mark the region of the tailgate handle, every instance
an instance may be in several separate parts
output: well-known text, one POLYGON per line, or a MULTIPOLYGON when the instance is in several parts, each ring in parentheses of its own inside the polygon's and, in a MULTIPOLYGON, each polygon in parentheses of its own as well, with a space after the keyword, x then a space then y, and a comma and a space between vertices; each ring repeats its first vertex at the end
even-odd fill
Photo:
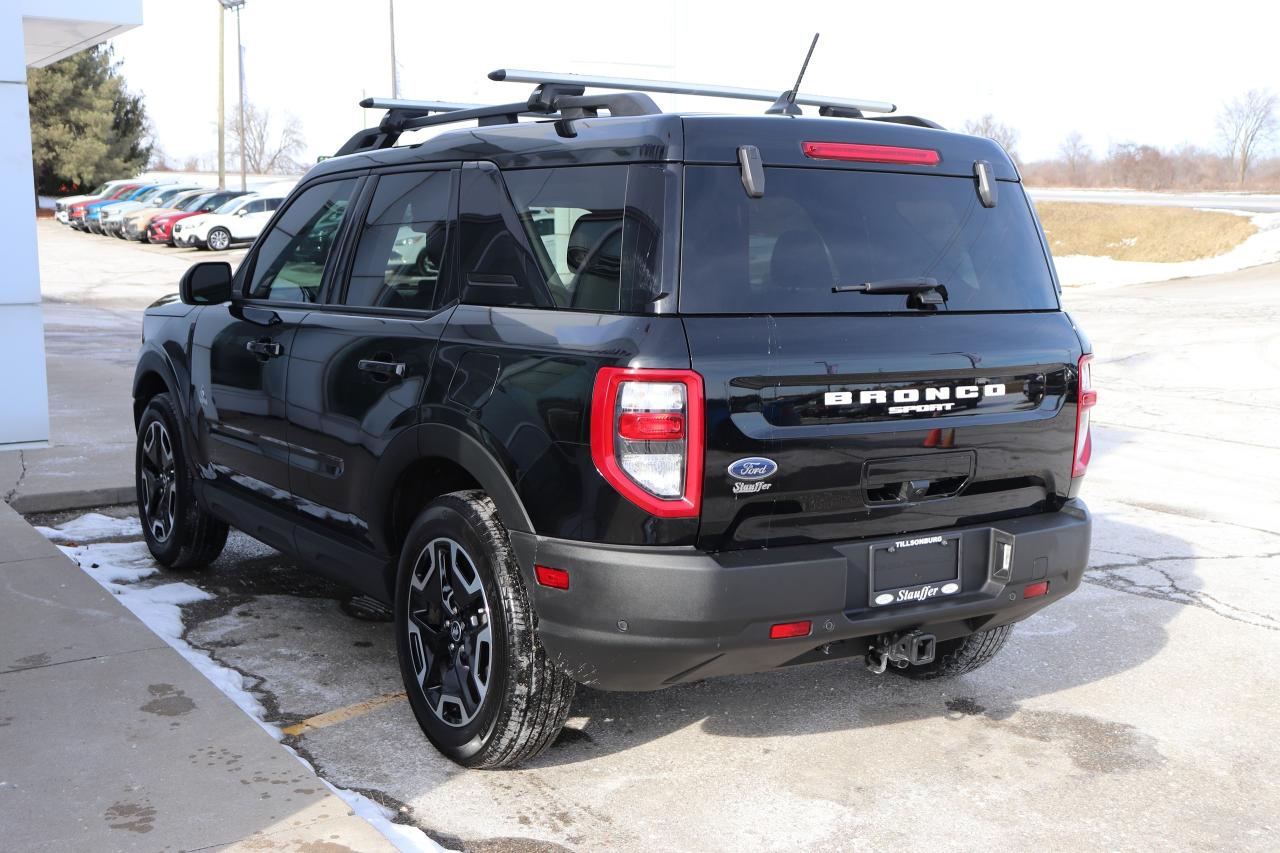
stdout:
POLYGON ((869 505, 909 503, 954 496, 960 492, 972 477, 975 465, 975 454, 971 451, 962 452, 870 460, 864 464, 862 479, 865 500, 869 505))

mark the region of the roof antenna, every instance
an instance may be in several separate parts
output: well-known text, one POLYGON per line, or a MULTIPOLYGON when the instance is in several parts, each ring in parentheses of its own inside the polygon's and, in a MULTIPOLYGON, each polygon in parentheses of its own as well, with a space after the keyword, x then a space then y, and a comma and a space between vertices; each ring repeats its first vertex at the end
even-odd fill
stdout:
POLYGON ((801 115, 802 111, 795 103, 801 82, 813 53, 820 34, 815 33, 807 54, 793 89, 783 92, 773 104, 766 110, 766 114, 789 115, 801 115))

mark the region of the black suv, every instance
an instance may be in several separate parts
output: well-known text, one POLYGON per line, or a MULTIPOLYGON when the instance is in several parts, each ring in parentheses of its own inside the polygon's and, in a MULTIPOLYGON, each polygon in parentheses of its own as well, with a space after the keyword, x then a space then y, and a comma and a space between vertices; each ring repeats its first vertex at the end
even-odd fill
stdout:
POLYGON ((149 307, 134 387, 139 504, 151 553, 168 567, 204 566, 219 555, 230 525, 393 607, 400 665, 414 712, 431 742, 467 767, 510 766, 540 753, 562 728, 577 683, 607 690, 650 690, 706 678, 860 655, 872 669, 924 679, 967 672, 991 659, 1015 623, 1077 588, 1087 561, 1091 517, 1076 496, 1089 459, 1090 344, 1063 310, 1047 245, 1013 164, 999 145, 910 117, 863 115, 867 104, 819 100, 822 116, 662 114, 645 94, 588 95, 570 80, 544 75, 530 100, 490 108, 390 101, 386 118, 308 173, 233 274, 227 263, 198 263, 183 277, 180 295, 149 307), (392 147, 408 131, 466 121, 470 126, 392 147))

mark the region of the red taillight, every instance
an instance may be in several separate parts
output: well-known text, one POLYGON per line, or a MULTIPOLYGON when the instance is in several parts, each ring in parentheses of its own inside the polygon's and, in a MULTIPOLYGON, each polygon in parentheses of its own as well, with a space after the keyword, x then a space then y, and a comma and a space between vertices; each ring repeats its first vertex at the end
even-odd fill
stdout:
POLYGON ((1083 476, 1086 472, 1091 456, 1090 410, 1097 402, 1097 392, 1093 390, 1091 379, 1091 363, 1093 358, 1091 354, 1081 355, 1078 364, 1078 376, 1076 430, 1073 455, 1072 478, 1083 476))
POLYGON ((593 461, 606 481, 631 502, 653 515, 669 518, 695 517, 699 514, 702 482, 704 401, 702 377, 692 370, 602 368, 597 373, 592 398, 590 440, 593 461))
POLYGON ((815 159, 822 159, 911 165, 937 165, 940 161, 940 155, 936 150, 867 144, 807 141, 802 143, 803 152, 808 157, 815 159))
POLYGON ((770 639, 781 639, 803 637, 809 636, 812 627, 811 622, 806 620, 794 622, 774 624, 770 630, 770 639))
POLYGON ((1023 599, 1028 599, 1045 595, 1048 591, 1049 585, 1049 581, 1042 581, 1028 585, 1024 589, 1023 599))
POLYGON ((621 437, 632 440, 671 440, 683 438, 685 433, 685 422, 683 414, 644 412, 646 413, 623 412, 618 420, 618 433, 621 437))
POLYGON ((538 584, 547 587, 564 590, 569 589, 569 575, 567 571, 535 564, 535 576, 538 584))

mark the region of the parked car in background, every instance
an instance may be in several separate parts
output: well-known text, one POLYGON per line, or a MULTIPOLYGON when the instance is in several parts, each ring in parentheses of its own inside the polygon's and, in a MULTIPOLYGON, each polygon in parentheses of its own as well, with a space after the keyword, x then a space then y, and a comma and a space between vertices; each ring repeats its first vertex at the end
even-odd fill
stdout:
POLYGON ((160 191, 161 185, 152 183, 142 185, 131 194, 121 198, 92 203, 86 207, 85 225, 90 232, 103 235, 102 218, 109 208, 119 203, 129 201, 145 201, 160 191))
POLYGON ((125 216, 139 210, 164 207, 168 201, 187 191, 199 189, 197 186, 189 184, 174 184, 160 187, 145 200, 136 200, 116 203, 106 208, 101 220, 101 227, 105 234, 123 239, 122 227, 125 216))
POLYGON ((55 220, 64 225, 69 224, 71 207, 77 203, 100 199, 126 184, 130 183, 129 179, 120 179, 102 183, 90 193, 65 196, 56 200, 55 205, 55 220))
POLYGON ((233 200, 249 193, 243 191, 219 190, 185 202, 176 212, 156 215, 148 225, 145 241, 151 243, 167 243, 174 246, 173 230, 177 222, 214 211, 233 200))
POLYGON ((283 195, 266 196, 251 194, 231 201, 215 212, 180 222, 174 228, 174 243, 178 246, 191 246, 218 251, 227 249, 234 244, 252 242, 268 222, 283 200, 283 195))
POLYGON ((133 181, 113 188, 100 196, 90 197, 70 205, 68 212, 70 226, 81 231, 87 230, 86 218, 89 208, 94 204, 126 198, 134 193, 142 186, 141 182, 133 181))
POLYGON ((198 198, 213 195, 212 191, 207 188, 192 188, 174 194, 168 199, 154 206, 149 206, 124 214, 118 235, 124 239, 145 241, 149 223, 157 216, 179 211, 181 205, 198 198))

